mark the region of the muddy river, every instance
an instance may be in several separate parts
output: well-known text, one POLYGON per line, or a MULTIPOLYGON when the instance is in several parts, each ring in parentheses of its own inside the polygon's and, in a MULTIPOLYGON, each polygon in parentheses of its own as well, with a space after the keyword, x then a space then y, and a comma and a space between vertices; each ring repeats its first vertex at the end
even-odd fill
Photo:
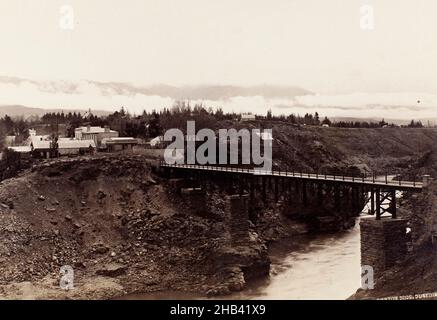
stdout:
MULTIPOLYGON (((360 240, 358 219, 356 225, 352 230, 330 235, 301 236, 283 240, 271 246, 270 251, 271 263, 271 273, 269 278, 250 283, 244 291, 222 298, 227 299, 285 299, 289 300, 308 299, 345 299, 352 295, 360 286, 360 240)), ((197 295, 168 291, 156 293, 132 295, 124 298, 129 299, 200 299, 205 297, 197 295)))

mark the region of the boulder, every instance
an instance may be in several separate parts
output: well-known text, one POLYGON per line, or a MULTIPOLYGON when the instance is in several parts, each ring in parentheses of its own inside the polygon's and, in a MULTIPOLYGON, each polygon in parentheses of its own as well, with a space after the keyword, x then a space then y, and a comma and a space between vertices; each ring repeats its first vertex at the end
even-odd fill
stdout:
POLYGON ((127 269, 127 266, 117 263, 111 263, 104 265, 102 268, 97 270, 96 273, 98 275, 112 277, 116 277, 126 273, 127 269))

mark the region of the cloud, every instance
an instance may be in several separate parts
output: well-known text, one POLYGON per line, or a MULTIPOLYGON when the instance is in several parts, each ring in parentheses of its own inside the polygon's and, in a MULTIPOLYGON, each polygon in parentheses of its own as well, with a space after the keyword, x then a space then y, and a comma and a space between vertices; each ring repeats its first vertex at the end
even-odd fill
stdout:
POLYGON ((311 94, 305 90, 295 87, 256 86, 252 87, 222 86, 204 86, 176 87, 164 85, 141 87, 123 83, 103 83, 84 80, 76 82, 64 81, 51 81, 47 82, 11 77, 0 77, 0 90, 2 94, 0 101, 0 105, 24 105, 30 107, 84 109, 106 110, 111 111, 118 110, 122 105, 132 113, 140 114, 144 109, 149 111, 153 109, 159 110, 165 107, 170 107, 178 100, 189 100, 192 105, 200 103, 207 107, 219 107, 228 112, 250 112, 264 115, 270 108, 275 114, 301 114, 318 111, 321 116, 376 117, 407 119, 429 117, 437 117, 437 95, 425 93, 357 93, 330 95, 311 94))

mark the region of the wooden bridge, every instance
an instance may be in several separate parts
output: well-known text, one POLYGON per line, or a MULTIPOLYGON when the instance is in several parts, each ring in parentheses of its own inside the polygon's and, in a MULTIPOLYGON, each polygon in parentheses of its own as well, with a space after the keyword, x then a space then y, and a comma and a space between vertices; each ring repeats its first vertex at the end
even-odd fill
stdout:
POLYGON ((317 195, 319 203, 323 201, 323 196, 331 192, 336 206, 340 207, 342 197, 350 197, 360 212, 358 200, 361 195, 365 197, 364 205, 369 204, 369 213, 376 216, 379 220, 384 213, 391 214, 392 218, 396 218, 396 192, 421 192, 424 187, 424 183, 415 181, 389 180, 387 176, 382 179, 374 176, 370 177, 359 177, 340 175, 333 175, 306 173, 291 171, 261 171, 257 169, 222 166, 210 166, 183 164, 169 164, 161 161, 159 167, 172 173, 176 171, 195 178, 206 179, 219 176, 229 179, 231 184, 236 183, 240 185, 240 194, 245 190, 249 190, 250 196, 254 197, 257 190, 261 191, 264 200, 266 196, 266 188, 273 189, 276 202, 279 197, 298 192, 301 196, 303 204, 307 204, 307 189, 312 187, 317 195), (272 188, 272 179, 274 187, 272 188))

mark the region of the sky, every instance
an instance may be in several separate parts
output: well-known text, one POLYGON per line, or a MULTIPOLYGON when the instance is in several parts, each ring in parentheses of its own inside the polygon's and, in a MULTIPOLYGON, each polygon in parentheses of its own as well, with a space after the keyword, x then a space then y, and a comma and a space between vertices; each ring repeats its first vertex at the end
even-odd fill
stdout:
POLYGON ((223 0, 218 1, 204 0, 0 0, 0 104, 21 104, 45 107, 75 107, 107 109, 125 106, 139 112, 143 108, 158 108, 172 104, 174 99, 165 95, 111 92, 95 86, 94 82, 126 83, 145 87, 157 84, 176 86, 217 85, 251 86, 264 84, 300 87, 312 91, 314 95, 283 99, 268 99, 262 96, 243 97, 203 102, 235 111, 254 110, 261 113, 268 108, 285 113, 319 108, 331 116, 375 116, 386 115, 394 117, 437 116, 437 42, 434 37, 437 32, 437 1, 433 0, 223 0), (363 14, 360 10, 364 4, 372 7, 374 13, 373 30, 362 30, 361 25, 363 14), (66 13, 61 8, 68 4, 74 13, 73 29, 65 29, 66 13), (64 88, 73 85, 81 90, 70 92, 64 88), (29 80, 16 82, 15 78, 29 80))

